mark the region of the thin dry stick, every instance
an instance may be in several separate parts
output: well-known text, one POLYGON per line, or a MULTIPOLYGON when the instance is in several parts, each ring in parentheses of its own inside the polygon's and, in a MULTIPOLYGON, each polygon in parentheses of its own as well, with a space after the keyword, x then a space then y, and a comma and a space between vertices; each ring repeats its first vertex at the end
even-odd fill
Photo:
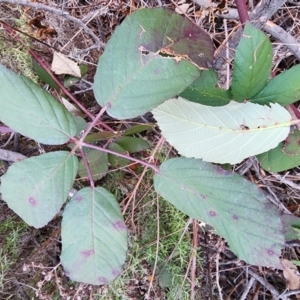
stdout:
POLYGON ((219 295, 219 299, 222 300, 223 300, 222 289, 219 282, 219 263, 220 255, 220 251, 218 251, 216 257, 216 282, 218 290, 219 295))
MULTIPOLYGON (((300 45, 298 41, 291 35, 282 28, 274 23, 270 21, 267 21, 262 27, 263 30, 270 34, 278 40, 290 50, 295 56, 297 58, 300 60, 300 45)), ((220 18, 221 17, 225 19, 236 20, 238 19, 238 14, 236 9, 229 9, 229 13, 225 14, 220 14, 220 18)))
POLYGON ((0 0, 0 3, 7 3, 15 5, 31 7, 32 8, 39 11, 42 10, 47 11, 56 15, 61 16, 75 23, 80 27, 93 38, 98 48, 104 47, 105 44, 96 36, 92 30, 88 27, 80 20, 72 16, 68 13, 58 9, 42 4, 34 2, 30 2, 25 0, 0 0))
POLYGON ((228 89, 229 89, 230 81, 230 71, 229 58, 229 54, 228 35, 227 24, 227 20, 224 19, 223 22, 225 34, 226 45, 225 43, 226 49, 226 84, 225 88, 228 89))
POLYGON ((177 292, 174 300, 177 300, 180 295, 183 288, 185 282, 188 277, 189 270, 190 270, 193 259, 193 249, 192 249, 190 258, 187 268, 183 281, 180 288, 177 292))
MULTIPOLYGON (((111 4, 112 0, 110 0, 108 4, 105 6, 96 11, 93 15, 85 24, 86 25, 92 21, 97 15, 111 4)), ((75 37, 82 31, 82 27, 81 29, 77 31, 75 35, 69 40, 71 41, 67 41, 69 42, 65 44, 61 50, 62 51, 66 48, 68 44, 72 42, 75 37)))
POLYGON ((157 236, 156 249, 155 260, 152 275, 150 279, 149 285, 147 293, 147 297, 144 298, 146 299, 150 299, 150 294, 151 288, 153 284, 153 281, 154 279, 157 266, 158 258, 159 249, 160 231, 159 213, 159 199, 158 194, 156 198, 157 206, 156 214, 157 216, 157 236))
POLYGON ((253 277, 252 276, 248 283, 240 299, 240 300, 244 300, 246 299, 249 292, 252 286, 256 279, 253 277))
POLYGON ((249 268, 248 273, 258 281, 270 291, 273 297, 273 299, 278 299, 279 295, 279 293, 274 287, 274 286, 267 282, 264 278, 260 276, 250 269, 249 268))
MULTIPOLYGON (((128 200, 126 205, 123 210, 122 212, 123 216, 127 210, 128 207, 131 202, 131 201, 134 197, 142 181, 148 169, 149 168, 145 167, 141 175, 140 176, 138 181, 134 188, 134 189, 131 194, 128 200)), ((156 153, 157 152, 159 147, 163 144, 164 140, 164 139, 162 136, 159 141, 158 141, 149 158, 149 162, 152 162, 156 153)), ((134 212, 134 208, 133 206, 133 210, 134 212)), ((133 220, 132 221, 133 223, 133 220)))
POLYGON ((257 159, 253 157, 248 158, 253 161, 253 165, 256 175, 261 181, 265 186, 269 192, 273 197, 272 197, 269 195, 267 195, 267 198, 274 204, 278 207, 282 209, 282 211, 283 211, 288 214, 292 214, 291 213, 281 202, 271 188, 265 181, 263 177, 260 172, 257 159))
POLYGON ((173 257, 174 256, 177 249, 187 231, 189 226, 192 222, 193 219, 191 218, 190 217, 188 221, 187 221, 182 233, 179 239, 177 244, 174 248, 161 269, 163 269, 173 257))
MULTIPOLYGON (((262 28, 265 24, 272 16, 286 1, 287 0, 271 0, 273 1, 265 0, 261 0, 253 12, 250 17, 253 24, 254 25, 258 28, 262 28)), ((242 35, 242 30, 240 29, 233 35, 229 43, 229 48, 232 49, 236 49, 242 35)), ((219 69, 222 67, 226 49, 221 49, 220 54, 216 60, 214 64, 215 69, 219 69)))
POLYGON ((196 264, 198 241, 198 221, 194 219, 193 222, 193 240, 192 257, 191 276, 191 289, 190 300, 194 300, 195 298, 195 291, 196 273, 196 264))

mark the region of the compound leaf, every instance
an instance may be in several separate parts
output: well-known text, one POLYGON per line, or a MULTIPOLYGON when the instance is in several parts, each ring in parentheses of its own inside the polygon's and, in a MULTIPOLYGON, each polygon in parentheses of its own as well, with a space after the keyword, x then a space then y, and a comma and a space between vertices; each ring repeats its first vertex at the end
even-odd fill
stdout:
POLYGON ((268 201, 264 192, 255 185, 246 180, 241 176, 231 172, 223 170, 220 166, 215 166, 197 159, 178 158, 168 160, 161 165, 160 172, 155 175, 154 180, 155 190, 164 198, 171 203, 177 208, 191 217, 205 222, 213 226, 219 235, 225 238, 229 244, 232 251, 241 259, 251 264, 262 266, 281 268, 279 258, 284 243, 283 228, 280 217, 280 213, 274 205, 268 201))
POLYGON ((84 188, 75 194, 67 205, 63 213, 62 230, 62 248, 61 261, 67 275, 70 279, 90 284, 100 285, 109 283, 121 274, 121 267, 125 261, 127 248, 127 229, 125 224, 117 201, 113 195, 103 188, 84 188))
POLYGON ((26 77, 17 74, 7 69, 2 65, 0 65, 0 74, 1 88, 3 92, 0 93, 0 120, 14 130, 41 143, 46 144, 57 145, 66 143, 72 137, 76 134, 76 127, 72 115, 52 96, 26 77))
POLYGON ((185 90, 180 94, 181 97, 193 102, 199 103, 204 105, 213 106, 223 106, 229 103, 232 97, 230 91, 221 89, 216 86, 218 79, 216 71, 213 68, 208 70, 201 70, 201 76, 197 79, 185 90))
POLYGON ((102 106, 108 105, 107 111, 112 117, 120 119, 132 118, 145 113, 166 100, 180 93, 196 79, 200 74, 199 68, 206 68, 212 63, 214 46, 208 34, 187 19, 177 14, 162 8, 146 9, 137 10, 127 17, 116 30, 107 44, 104 52, 100 58, 94 82, 94 92, 97 102, 102 106))
POLYGON ((59 211, 62 205, 66 200, 74 182, 77 171, 78 162, 76 157, 68 152, 64 151, 58 151, 44 154, 36 157, 32 157, 19 162, 14 163, 1 178, 1 187, 0 191, 4 200, 7 202, 8 206, 26 222, 30 225, 39 228, 47 224, 59 211))
POLYGON ((285 139, 289 132, 291 117, 287 110, 277 104, 271 104, 271 107, 258 105, 259 104, 230 102, 228 105, 220 107, 213 107, 205 106, 179 98, 169 100, 159 106, 153 110, 154 116, 158 123, 163 135, 169 143, 177 149, 179 153, 187 157, 201 158, 205 161, 235 164, 250 156, 262 153, 277 146, 279 142, 285 139))
POLYGON ((272 64, 272 46, 267 36, 262 31, 257 29, 249 23, 247 23, 244 30, 243 36, 236 50, 234 61, 234 69, 231 89, 234 101, 243 101, 256 95, 265 85, 270 77, 272 64))
POLYGON ((261 165, 265 170, 273 172, 279 172, 287 170, 296 167, 300 165, 300 147, 299 149, 300 141, 300 131, 296 131, 289 134, 286 140, 278 145, 277 147, 259 155, 257 157, 261 165))
POLYGON ((281 106, 286 106, 299 100, 300 96, 300 87, 299 83, 300 79, 300 65, 296 65, 290 69, 281 73, 281 74, 271 79, 263 89, 256 95, 251 99, 251 102, 262 104, 270 104, 268 103, 273 102, 283 105, 281 106))

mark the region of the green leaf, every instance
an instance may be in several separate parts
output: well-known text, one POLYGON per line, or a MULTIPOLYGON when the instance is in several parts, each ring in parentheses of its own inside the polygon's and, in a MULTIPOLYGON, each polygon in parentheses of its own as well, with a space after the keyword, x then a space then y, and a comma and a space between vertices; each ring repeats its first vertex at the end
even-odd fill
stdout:
POLYGON ((180 96, 190 101, 210 106, 222 106, 228 104, 232 98, 231 94, 229 90, 224 90, 220 88, 216 87, 218 79, 216 71, 214 69, 205 70, 201 71, 201 76, 197 79, 185 90, 180 94, 180 96))
POLYGON ((65 143, 76 134, 76 127, 72 115, 53 97, 33 82, 25 77, 17 74, 7 69, 2 65, 0 65, 0 73, 1 89, 6 92, 0 93, 0 120, 12 129, 43 144, 59 145, 65 143))
POLYGON ((294 168, 300 165, 300 147, 299 149, 300 141, 300 131, 297 131, 290 133, 286 140, 278 145, 277 147, 259 155, 257 157, 263 169, 273 172, 279 172, 294 168))
POLYGON ((150 146, 148 142, 140 138, 132 137, 122 137, 115 140, 116 145, 117 144, 125 150, 130 153, 133 153, 142 151, 150 148, 150 146))
POLYGON ((121 274, 121 269, 126 257, 127 245, 127 229, 122 216, 118 203, 113 195, 103 188, 84 188, 74 195, 66 207, 63 214, 62 229, 62 248, 61 261, 67 276, 72 280, 90 284, 101 285, 109 283, 121 274))
POLYGON ((120 119, 132 118, 144 114, 166 100, 180 93, 199 76, 200 71, 198 67, 205 68, 212 62, 214 46, 208 34, 193 23, 179 15, 163 8, 148 9, 135 10, 116 30, 106 46, 104 52, 100 58, 94 82, 94 92, 97 102, 102 106, 109 105, 107 111, 110 116, 120 119))
MULTIPOLYGON (((115 155, 109 153, 108 156, 109 163, 114 167, 123 167, 129 164, 131 160, 115 155)), ((113 142, 111 143, 110 143, 108 148, 113 151, 118 152, 122 154, 128 154, 128 152, 123 148, 117 144, 113 142)))
MULTIPOLYGON (((71 75, 66 74, 64 77, 64 86, 67 88, 71 87, 73 85, 81 80, 82 79, 71 75)), ((85 65, 81 64, 79 66, 81 73, 81 77, 82 77, 87 73, 88 69, 89 68, 85 65)))
POLYGON ((154 186, 156 191, 164 198, 171 203, 177 208, 191 217, 205 222, 213 226, 219 235, 225 238, 229 244, 232 251, 241 259, 251 264, 279 268, 281 269, 279 258, 284 242, 280 213, 276 207, 267 200, 265 193, 256 186, 239 175, 222 169, 221 167, 210 164, 196 159, 176 158, 168 160, 161 165, 160 172, 155 175, 154 180, 154 186))
POLYGON ((99 132, 90 134, 86 137, 84 141, 87 142, 93 143, 99 141, 107 140, 113 138, 118 137, 122 134, 119 132, 112 132, 109 131, 105 132, 99 132))
MULTIPOLYGON (((86 152, 86 157, 89 163, 90 170, 92 174, 93 180, 98 180, 102 178, 105 174, 105 173, 108 169, 108 157, 107 153, 97 150, 88 148, 84 148, 85 154, 86 152)), ((87 178, 88 176, 86 168, 82 160, 79 163, 78 172, 81 178, 87 178)))
POLYGON ((201 158, 205 161, 235 164, 240 162, 246 158, 266 151, 275 147, 288 136, 291 117, 287 110, 277 104, 272 104, 271 107, 249 103, 243 103, 231 102, 228 105, 220 107, 213 107, 205 106, 179 98, 167 101, 153 110, 154 116, 158 123, 163 135, 169 143, 174 146, 183 156, 201 158))
POLYGON ((44 154, 36 157, 32 157, 19 162, 14 163, 2 177, 0 191, 4 200, 7 202, 8 206, 26 222, 30 225, 39 228, 47 224, 59 211, 62 205, 66 200, 71 189, 76 176, 78 163, 76 157, 68 152, 64 151, 58 151, 44 154))
POLYGON ((271 79, 263 89, 256 95, 251 99, 251 102, 262 104, 270 104, 268 103, 273 102, 283 105, 281 106, 286 106, 290 104, 295 102, 300 99, 300 87, 299 83, 300 79, 300 65, 296 65, 290 69, 281 73, 281 74, 271 79))
POLYGON ((140 133, 147 130, 151 129, 154 125, 152 124, 143 124, 141 125, 136 125, 129 128, 124 131, 124 135, 127 136, 129 136, 135 134, 140 133))
POLYGON ((283 214, 281 218, 282 220, 284 230, 283 230, 285 237, 286 242, 287 242, 298 239, 297 230, 299 227, 300 229, 300 218, 295 216, 291 214, 283 214))
POLYGON ((83 130, 87 129, 88 125, 86 121, 80 116, 74 116, 74 121, 76 128, 76 137, 80 137, 80 134, 81 136, 83 130))
POLYGON ((272 46, 267 36, 261 31, 252 26, 250 23, 247 23, 244 30, 243 36, 236 50, 234 61, 234 66, 231 90, 233 95, 233 99, 240 101, 251 98, 261 91, 266 84, 271 74, 272 60, 272 46))
POLYGON ((57 84, 46 70, 38 63, 33 59, 32 61, 32 65, 34 70, 38 76, 43 82, 47 84, 51 87, 55 89, 59 90, 59 86, 57 84))

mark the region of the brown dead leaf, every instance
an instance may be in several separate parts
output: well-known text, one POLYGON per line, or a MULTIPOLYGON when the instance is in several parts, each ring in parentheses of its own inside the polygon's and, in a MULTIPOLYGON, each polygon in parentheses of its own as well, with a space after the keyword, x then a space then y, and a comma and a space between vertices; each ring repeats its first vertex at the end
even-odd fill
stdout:
MULTIPOLYGON (((300 289, 300 277, 297 268, 293 263, 288 260, 284 259, 281 260, 281 264, 283 267, 283 274, 285 278, 287 283, 287 288, 290 290, 300 289)), ((298 294, 296 295, 297 299, 300 299, 300 294, 298 294)))
POLYGON ((81 72, 79 66, 73 61, 64 55, 58 52, 54 52, 53 60, 52 62, 51 69, 55 74, 59 75, 63 74, 67 74, 80 78, 81 76, 81 72))

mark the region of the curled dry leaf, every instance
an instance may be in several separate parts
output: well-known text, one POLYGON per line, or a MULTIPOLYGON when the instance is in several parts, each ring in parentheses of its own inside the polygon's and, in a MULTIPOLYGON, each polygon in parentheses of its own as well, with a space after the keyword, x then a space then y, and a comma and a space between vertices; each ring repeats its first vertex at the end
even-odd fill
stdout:
POLYGON ((55 74, 59 75, 64 74, 68 74, 77 77, 81 78, 81 72, 79 66, 73 61, 61 53, 55 52, 54 53, 53 60, 52 62, 51 69, 55 74))
MULTIPOLYGON (((297 268, 293 263, 288 260, 282 258, 281 263, 283 267, 283 274, 286 280, 287 284, 287 288, 290 290, 295 290, 300 288, 300 277, 297 268)), ((300 299, 300 294, 298 294, 296 295, 297 299, 300 299)))

